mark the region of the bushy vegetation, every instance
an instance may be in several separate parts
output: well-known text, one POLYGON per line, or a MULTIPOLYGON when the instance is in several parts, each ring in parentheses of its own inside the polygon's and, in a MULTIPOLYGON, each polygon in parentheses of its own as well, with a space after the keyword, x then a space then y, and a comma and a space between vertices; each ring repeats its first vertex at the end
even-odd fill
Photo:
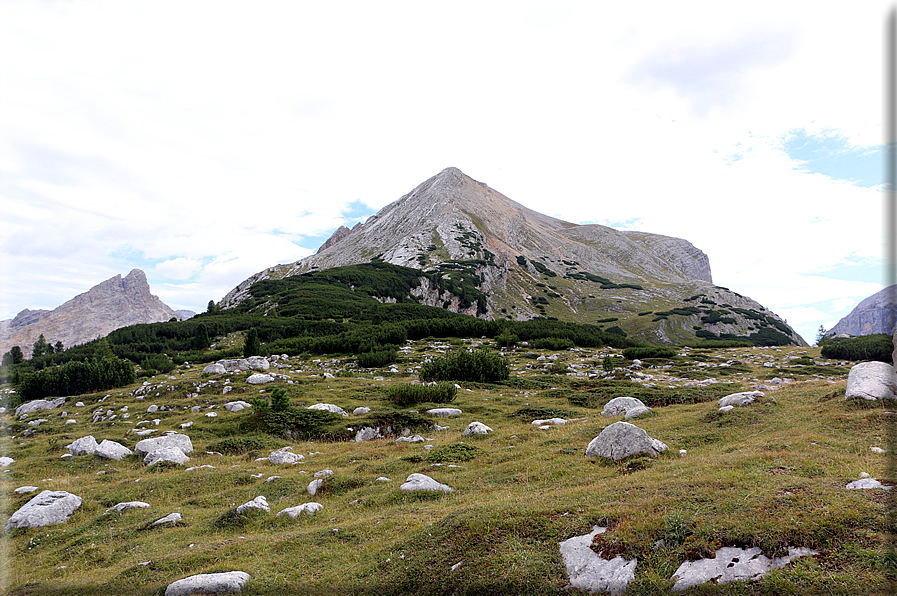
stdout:
POLYGON ((873 334, 871 335, 849 338, 835 338, 827 339, 821 347, 821 355, 826 358, 854 361, 874 360, 888 363, 892 363, 892 356, 894 348, 892 337, 886 334, 873 334))
POLYGON ((374 349, 369 352, 360 353, 356 359, 358 367, 367 368, 372 368, 381 367, 398 361, 398 351, 394 348, 389 348, 385 349, 374 349))
POLYGON ((443 356, 435 358, 422 366, 419 375, 422 381, 428 382, 435 381, 460 381, 483 382, 495 382, 508 379, 510 375, 510 369, 508 363, 498 354, 484 350, 469 352, 465 350, 454 350, 443 356))
POLYGON ((46 368, 39 371, 22 375, 18 385, 18 394, 22 400, 27 401, 52 396, 67 396, 106 390, 124 386, 135 382, 136 376, 133 363, 114 357, 107 357, 83 362, 79 361, 70 361, 58 367, 46 368))
POLYGON ((177 365, 167 356, 163 354, 151 354, 144 358, 140 364, 142 370, 141 372, 141 376, 146 376, 161 373, 167 373, 173 370, 177 365))
POLYGON ((676 356, 676 352, 673 348, 653 346, 649 346, 645 347, 632 347, 624 349, 622 353, 624 357, 631 360, 649 358, 672 358, 676 356))
POLYGON ((402 384, 389 386, 386 392, 389 399, 396 405, 400 407, 407 407, 425 403, 445 404, 454 400, 457 394, 457 389, 452 382, 441 382, 434 385, 416 384, 402 384))
POLYGON ((529 342, 530 346, 537 349, 555 350, 556 351, 569 349, 576 346, 572 340, 565 338, 560 338, 550 337, 548 338, 542 338, 533 340, 529 342))

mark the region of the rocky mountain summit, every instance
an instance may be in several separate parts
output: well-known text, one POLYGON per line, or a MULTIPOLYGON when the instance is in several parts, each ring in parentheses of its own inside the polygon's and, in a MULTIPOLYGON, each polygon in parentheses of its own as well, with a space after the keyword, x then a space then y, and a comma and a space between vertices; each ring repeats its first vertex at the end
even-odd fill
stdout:
POLYGON ((257 273, 234 288, 220 301, 223 308, 231 308, 251 296, 250 287, 258 281, 288 277, 342 266, 379 261, 441 274, 446 279, 465 278, 487 297, 475 304, 446 294, 430 280, 411 290, 410 297, 424 304, 491 319, 502 318, 525 320, 542 316, 583 323, 618 322, 619 327, 645 341, 671 343, 694 340, 697 328, 716 337, 743 335, 772 324, 800 346, 806 344, 785 322, 756 302, 713 284, 708 256, 686 240, 638 231, 619 231, 598 224, 578 225, 533 211, 453 168, 447 168, 354 228, 340 227, 317 253, 293 263, 278 265, 257 273), (725 310, 712 315, 713 306, 723 306, 725 310))
POLYGON ((157 296, 152 295, 145 273, 139 269, 134 269, 124 278, 118 275, 97 285, 53 310, 22 310, 14 319, 0 321, 0 353, 5 353, 15 346, 19 346, 26 357, 30 357, 32 347, 42 333, 51 346, 59 341, 67 348, 104 336, 116 329, 134 324, 160 322, 183 317, 166 305, 157 296))
POLYGON ((828 331, 829 335, 845 334, 853 336, 858 336, 874 334, 886 334, 890 335, 897 332, 895 317, 897 317, 897 284, 886 288, 862 301, 847 315, 828 331))

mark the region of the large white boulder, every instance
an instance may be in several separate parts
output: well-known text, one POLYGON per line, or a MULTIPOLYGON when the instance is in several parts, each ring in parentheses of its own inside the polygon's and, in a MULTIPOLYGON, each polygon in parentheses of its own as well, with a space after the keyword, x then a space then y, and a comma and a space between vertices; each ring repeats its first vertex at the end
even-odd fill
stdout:
POLYGON ((607 560, 600 557, 590 547, 595 536, 606 531, 604 527, 593 526, 593 531, 587 535, 576 536, 559 543, 560 550, 569 579, 572 587, 593 594, 601 592, 608 592, 612 594, 621 594, 627 591, 629 583, 633 581, 637 560, 627 560, 620 556, 607 560))
POLYGON ((882 362, 873 361, 860 363, 851 368, 848 375, 845 399, 861 399, 872 401, 886 399, 897 399, 897 375, 893 366, 882 362))
POLYGON ((664 443, 649 436, 646 431, 630 423, 621 421, 612 424, 605 428, 588 445, 585 453, 586 457, 598 456, 608 458, 617 461, 633 455, 646 454, 654 458, 668 448, 664 443))
POLYGON ((226 372, 239 372, 249 370, 249 362, 244 359, 226 359, 224 360, 220 360, 216 363, 223 366, 226 372))
POLYGON ((70 515, 82 504, 82 498, 68 492, 44 490, 30 500, 13 514, 8 521, 5 527, 6 531, 17 528, 26 528, 65 523, 70 515))
POLYGON ((267 458, 270 463, 279 464, 295 464, 305 459, 304 455, 293 453, 292 451, 292 447, 287 446, 275 451, 271 452, 267 458))
POLYGON ((224 374, 228 371, 224 366, 219 363, 214 363, 206 366, 202 371, 203 374, 224 374))
POLYGON ((76 456, 93 454, 96 450, 98 446, 96 439, 91 435, 86 436, 76 440, 67 446, 71 455, 76 456))
POLYGON ((252 356, 246 359, 248 364, 249 369, 257 371, 265 371, 270 368, 270 364, 268 360, 264 357, 258 356, 252 356))
POLYGON ((229 402, 224 405, 225 409, 232 412, 238 412, 242 410, 247 408, 252 407, 250 403, 240 400, 238 401, 229 402))
POLYGON ((640 399, 624 396, 612 398, 604 407, 601 413, 602 416, 607 417, 626 416, 629 411, 638 408, 648 408, 640 399))
POLYGON ((464 435, 484 435, 493 432, 493 429, 483 423, 476 421, 470 423, 462 433, 464 435))
POLYGON ((165 596, 188 596, 196 594, 232 594, 241 592, 250 578, 250 574, 240 571, 227 572, 195 575, 173 582, 166 588, 165 596))
POLYGON ((169 462, 181 465, 191 460, 182 450, 172 446, 170 447, 161 447, 147 454, 143 459, 145 466, 151 466, 161 462, 169 462))
POLYGON ((103 440, 95 449, 94 454, 98 456, 118 461, 134 453, 131 450, 117 442, 108 440, 103 440))
POLYGON ((284 509, 277 513, 277 517, 284 513, 294 519, 298 517, 301 514, 312 515, 323 508, 322 504, 315 502, 309 502, 301 505, 284 509))
POLYGON ((192 442, 189 436, 178 433, 171 433, 164 436, 141 440, 135 446, 135 451, 137 455, 143 457, 152 452, 164 447, 173 447, 178 449, 185 454, 190 454, 193 450, 192 442))
POLYGON ((246 382, 254 385, 270 383, 275 381, 274 377, 268 374, 254 373, 247 378, 246 382))
POLYGON ((16 417, 26 414, 38 411, 57 408, 64 404, 66 397, 60 397, 49 400, 40 399, 27 402, 18 406, 15 411, 16 417))
POLYGON ((736 406, 744 406, 754 402, 757 399, 764 397, 764 393, 760 391, 749 391, 730 394, 718 400, 719 407, 736 406))
POLYGON ((341 416, 348 417, 348 413, 342 408, 333 404, 322 403, 318 403, 308 407, 307 409, 310 409, 328 411, 337 414, 341 416))
POLYGON ((449 417, 456 416, 462 414, 462 410, 455 408, 436 408, 425 411, 429 414, 436 417, 449 417))
POLYGON ((265 497, 263 496, 258 496, 258 497, 241 505, 236 508, 236 513, 241 514, 251 509, 258 509, 266 512, 270 512, 270 507, 265 497))
POLYGON ((405 482, 399 488, 404 491, 434 491, 451 492, 453 489, 447 485, 441 483, 426 475, 418 473, 413 473, 408 476, 405 482))

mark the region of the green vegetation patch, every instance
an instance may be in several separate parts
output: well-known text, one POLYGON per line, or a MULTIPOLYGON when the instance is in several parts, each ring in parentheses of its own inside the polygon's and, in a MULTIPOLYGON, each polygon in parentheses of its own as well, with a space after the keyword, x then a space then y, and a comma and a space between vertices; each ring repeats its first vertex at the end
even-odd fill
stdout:
MULTIPOLYGON (((562 396, 566 397, 571 405, 590 408, 601 408, 614 397, 627 396, 639 399, 649 407, 659 407, 677 404, 690 404, 714 401, 726 396, 743 390, 741 383, 719 383, 701 387, 677 387, 673 388, 653 387, 645 387, 638 383, 627 381, 600 380, 596 382, 593 387, 585 391, 565 392, 557 392, 562 396)), ((544 395, 550 392, 543 392, 544 395)))
POLYGON ((462 443, 457 444, 447 445, 437 447, 429 451, 424 459, 430 463, 456 463, 469 461, 484 453, 483 449, 475 446, 462 443))
POLYGON ((894 347, 892 337, 886 334, 875 334, 865 336, 849 338, 837 338, 825 339, 821 349, 821 355, 826 358, 853 361, 863 361, 872 360, 891 363, 894 347))
POLYGON ((421 380, 426 382, 435 381, 460 381, 483 382, 495 382, 508 379, 510 375, 510 368, 507 362, 501 355, 484 350, 469 352, 465 350, 454 350, 443 356, 435 358, 423 365, 419 374, 421 380))
POLYGON ((386 391, 387 398, 399 407, 407 407, 425 403, 444 404, 452 402, 457 394, 457 389, 454 383, 448 382, 440 382, 433 385, 425 384, 402 384, 389 386, 386 391))

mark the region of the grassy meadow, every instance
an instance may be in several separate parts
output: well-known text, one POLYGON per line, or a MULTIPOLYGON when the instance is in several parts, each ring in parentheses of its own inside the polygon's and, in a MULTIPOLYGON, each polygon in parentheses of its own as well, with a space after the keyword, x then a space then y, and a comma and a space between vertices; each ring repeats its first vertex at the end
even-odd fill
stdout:
POLYGON ((76 493, 84 502, 65 524, 13 531, 3 534, 0 581, 9 595, 161 595, 168 583, 193 574, 239 570, 252 575, 243 594, 572 594, 557 543, 601 525, 610 529, 595 542, 595 550, 639 560, 629 594, 669 593, 673 573, 682 562, 710 555, 721 546, 759 546, 768 557, 784 555, 790 545, 819 550, 757 581, 694 587, 686 594, 874 594, 887 592, 889 491, 844 489, 864 471, 889 484, 888 458, 870 448, 888 449, 889 407, 843 401, 848 363, 822 359, 815 348, 680 349, 675 357, 646 360, 638 370, 614 348, 537 350, 524 346, 502 352, 512 367, 511 380, 500 384, 463 383, 452 402, 398 406, 391 400, 388 387, 415 382, 423 362, 453 347, 488 346, 479 340, 407 342, 396 364, 362 370, 342 356, 292 356, 271 371, 290 377, 265 385, 247 385, 248 373, 202 376, 203 365, 185 365, 119 390, 69 398, 62 408, 33 413, 25 421, 3 413, 2 453, 15 459, 1 477, 4 520, 38 493, 15 494, 24 485, 76 493), (599 413, 606 402, 621 394, 640 398, 655 413, 630 421, 671 447, 659 458, 636 457, 613 464, 584 458, 585 445, 612 421, 599 413), (312 441, 265 433, 253 419, 253 409, 229 413, 222 405, 271 393, 273 386, 285 387, 292 406, 333 403, 351 413, 312 441), (62 458, 68 444, 84 435, 113 440, 133 449, 140 428, 185 432, 195 447, 188 464, 146 466, 134 455, 117 462, 90 455, 62 458), (387 419, 428 440, 398 444, 395 436, 357 443, 344 440, 363 427, 387 419), (717 398, 760 385, 774 387, 763 402, 718 413, 717 398), (424 473, 454 489, 448 493, 407 493, 398 488, 411 473, 424 473), (257 460, 286 445, 306 458, 293 466, 257 460), (235 506, 264 495, 273 511, 236 515, 235 506), (277 511, 312 501, 323 504, 322 511, 293 519, 277 511), (423 413, 431 407, 458 407, 463 413, 453 418, 431 418, 423 413), (305 491, 315 472, 333 470, 314 498, 305 491), (461 435, 471 421, 481 421, 495 430, 484 437, 461 435), (544 431, 530 424, 536 418, 580 419, 544 431), (151 508, 106 513, 107 509, 123 501, 146 501, 151 508), (174 511, 184 516, 180 525, 151 525, 174 511), (92 423, 95 411, 114 411, 116 419, 92 423), (152 386, 139 401, 132 393, 146 382, 152 386), (371 408, 369 415, 350 415, 359 405, 371 408), (610 354, 615 370, 606 373, 603 364, 610 354), (148 414, 151 404, 165 409, 148 414))

